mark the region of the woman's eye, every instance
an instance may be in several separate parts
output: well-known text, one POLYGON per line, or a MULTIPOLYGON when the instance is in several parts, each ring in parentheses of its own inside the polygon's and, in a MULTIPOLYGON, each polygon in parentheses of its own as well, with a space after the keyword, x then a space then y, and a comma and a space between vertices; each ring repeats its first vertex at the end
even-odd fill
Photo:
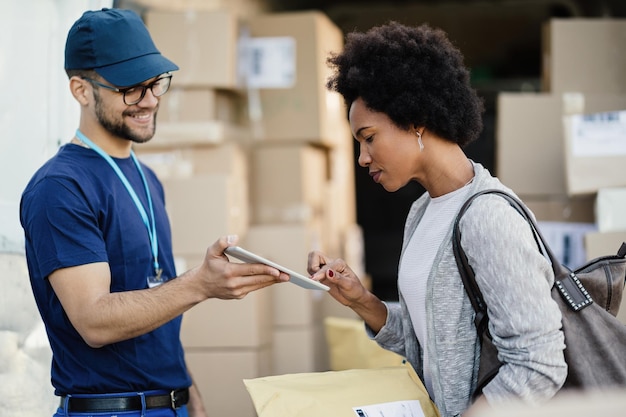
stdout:
POLYGON ((365 142, 370 143, 373 141, 374 137, 373 135, 365 138, 365 142))

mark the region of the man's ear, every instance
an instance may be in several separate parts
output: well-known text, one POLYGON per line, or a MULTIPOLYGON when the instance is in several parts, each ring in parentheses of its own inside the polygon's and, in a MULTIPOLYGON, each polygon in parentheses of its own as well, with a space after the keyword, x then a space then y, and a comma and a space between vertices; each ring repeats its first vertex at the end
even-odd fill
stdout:
POLYGON ((69 81, 70 90, 75 99, 83 106, 87 106, 89 104, 90 98, 92 95, 91 86, 89 82, 77 76, 72 76, 69 81))

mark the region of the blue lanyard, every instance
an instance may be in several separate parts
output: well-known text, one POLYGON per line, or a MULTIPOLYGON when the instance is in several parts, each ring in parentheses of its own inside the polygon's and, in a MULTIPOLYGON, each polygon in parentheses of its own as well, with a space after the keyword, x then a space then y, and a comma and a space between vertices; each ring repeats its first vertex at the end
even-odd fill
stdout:
POLYGON ((124 185, 135 204, 147 229, 150 241, 154 262, 155 276, 159 279, 162 271, 158 262, 158 244, 156 230, 154 213, 150 191, 145 177, 138 160, 132 150, 130 155, 141 177, 146 192, 151 219, 150 220, 139 198, 124 174, 114 160, 99 147, 89 139, 78 129, 75 134, 80 140, 96 152, 109 163, 124 185))

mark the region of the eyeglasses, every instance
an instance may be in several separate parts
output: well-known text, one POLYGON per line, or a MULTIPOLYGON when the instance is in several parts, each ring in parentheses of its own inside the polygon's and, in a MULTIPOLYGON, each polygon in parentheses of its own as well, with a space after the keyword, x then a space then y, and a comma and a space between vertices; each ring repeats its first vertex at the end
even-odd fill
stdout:
POLYGON ((123 94, 124 103, 129 106, 139 103, 145 96, 146 90, 150 89, 152 93, 155 97, 159 97, 165 94, 169 89, 171 82, 172 75, 167 74, 146 85, 139 85, 126 88, 119 88, 107 85, 87 77, 81 77, 85 80, 100 87, 108 89, 115 92, 123 94))

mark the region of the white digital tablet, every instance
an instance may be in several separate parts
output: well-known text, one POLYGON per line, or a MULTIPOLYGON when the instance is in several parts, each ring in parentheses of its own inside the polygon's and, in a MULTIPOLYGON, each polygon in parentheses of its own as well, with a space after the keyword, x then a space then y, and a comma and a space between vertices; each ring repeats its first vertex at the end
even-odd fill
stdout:
POLYGON ((237 246, 233 246, 225 249, 225 253, 247 263, 261 263, 275 268, 289 275, 290 277, 290 282, 307 289, 322 290, 328 291, 329 287, 319 282, 300 274, 260 256, 237 246))

